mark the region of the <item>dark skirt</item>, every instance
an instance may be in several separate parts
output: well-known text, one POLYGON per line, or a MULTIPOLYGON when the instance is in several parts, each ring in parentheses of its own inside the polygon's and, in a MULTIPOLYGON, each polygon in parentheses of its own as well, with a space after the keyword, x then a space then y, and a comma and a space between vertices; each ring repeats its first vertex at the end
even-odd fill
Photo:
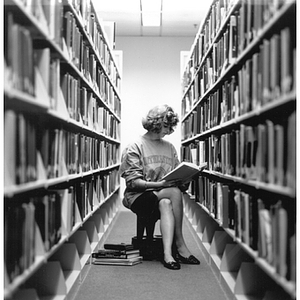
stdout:
POLYGON ((159 201, 157 197, 153 192, 154 191, 146 191, 135 200, 131 206, 131 210, 135 213, 146 222, 150 220, 159 219, 160 217, 160 213, 158 207, 158 205, 159 201))

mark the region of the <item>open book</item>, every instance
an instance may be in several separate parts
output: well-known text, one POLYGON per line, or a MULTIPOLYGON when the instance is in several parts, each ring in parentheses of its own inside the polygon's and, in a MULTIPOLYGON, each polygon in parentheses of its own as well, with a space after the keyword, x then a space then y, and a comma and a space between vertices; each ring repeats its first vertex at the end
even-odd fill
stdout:
POLYGON ((177 167, 163 177, 161 180, 165 180, 169 181, 174 180, 182 181, 184 183, 191 181, 193 177, 204 169, 207 165, 206 161, 200 165, 197 165, 193 163, 189 162, 181 162, 177 167))

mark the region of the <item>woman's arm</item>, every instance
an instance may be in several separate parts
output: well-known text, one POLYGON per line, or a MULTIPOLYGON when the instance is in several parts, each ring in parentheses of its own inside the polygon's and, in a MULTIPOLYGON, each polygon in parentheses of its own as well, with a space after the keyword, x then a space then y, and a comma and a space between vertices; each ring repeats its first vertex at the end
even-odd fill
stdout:
POLYGON ((129 183, 128 184, 128 188, 130 188, 132 190, 140 191, 144 191, 148 189, 152 189, 157 190, 173 186, 177 186, 179 182, 175 181, 166 181, 164 180, 156 182, 143 180, 144 179, 135 179, 137 180, 133 180, 129 183))

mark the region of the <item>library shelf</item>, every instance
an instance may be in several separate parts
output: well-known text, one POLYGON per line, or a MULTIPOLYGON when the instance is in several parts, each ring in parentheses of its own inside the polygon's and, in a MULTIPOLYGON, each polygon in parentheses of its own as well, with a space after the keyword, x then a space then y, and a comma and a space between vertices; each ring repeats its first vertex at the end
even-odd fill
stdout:
POLYGON ((189 58, 185 59, 185 69, 181 71, 182 77, 182 118, 181 159, 200 164, 205 160, 209 166, 192 182, 188 194, 184 198, 185 214, 202 250, 206 259, 227 293, 230 299, 296 299, 296 293, 296 243, 296 185, 295 181, 296 171, 295 117, 296 113, 296 28, 296 1, 269 1, 262 3, 254 1, 228 0, 222 1, 214 0, 205 18, 201 23, 190 52, 189 58))
POLYGON ((258 190, 262 190, 271 192, 276 193, 280 195, 293 198, 294 196, 295 198, 295 190, 292 188, 285 186, 280 186, 276 184, 267 183, 258 181, 251 179, 246 179, 226 174, 224 175, 223 173, 212 171, 209 172, 204 170, 203 173, 215 178, 224 179, 230 180, 230 181, 238 184, 242 184, 246 186, 252 187, 258 190))
POLYGON ((31 1, 7 0, 4 3, 4 83, 4 162, 5 177, 4 184, 4 238, 5 242, 4 257, 4 299, 31 299, 35 300, 48 299, 68 299, 68 295, 80 279, 83 269, 91 263, 91 256, 108 233, 118 211, 120 203, 119 191, 120 187, 118 172, 119 165, 121 109, 120 86, 121 77, 106 35, 90 0, 83 0, 80 4, 65 0, 55 0, 46 6, 44 1, 38 0, 33 6, 31 1))
MULTIPOLYGON (((22 274, 18 276, 6 287, 4 296, 8 298, 12 296, 14 300, 15 293, 19 288, 29 284, 28 279, 50 261, 59 261, 62 269, 65 275, 66 281, 66 285, 72 287, 76 279, 80 274, 80 272, 85 265, 90 262, 92 252, 96 250, 99 244, 105 236, 118 210, 119 202, 118 189, 111 195, 102 201, 102 203, 96 206, 83 220, 77 207, 76 212, 76 220, 74 226, 68 229, 66 225, 67 220, 67 216, 63 214, 62 234, 60 240, 49 250, 45 251, 40 231, 36 223, 36 254, 34 263, 27 268, 22 274), (74 270, 70 264, 70 263, 74 264, 74 270), (78 264, 80 264, 80 268, 78 270, 78 264)), ((44 280, 49 281, 49 278, 44 277, 44 280)), ((69 291, 67 288, 66 296, 69 291)))
POLYGON ((15 195, 36 190, 43 190, 51 189, 51 187, 57 186, 65 183, 66 182, 72 182, 79 179, 83 179, 84 177, 88 177, 106 172, 108 172, 118 168, 120 164, 116 164, 102 168, 98 168, 94 170, 83 172, 76 174, 70 174, 56 178, 46 179, 46 174, 45 176, 34 181, 22 184, 15 184, 4 187, 4 194, 6 198, 11 198, 15 195))
POLYGON ((186 194, 184 197, 184 205, 185 215, 188 226, 190 226, 200 248, 205 258, 210 266, 230 299, 264 299, 264 292, 266 296, 270 292, 261 290, 261 295, 250 295, 256 293, 262 287, 252 282, 254 280, 247 272, 253 272, 262 279, 262 285, 266 285, 271 289, 275 289, 278 293, 279 299, 286 299, 286 293, 292 297, 296 297, 295 290, 295 285, 278 275, 275 269, 271 266, 263 259, 259 257, 257 251, 255 251, 235 236, 234 230, 222 227, 222 223, 214 218, 216 217, 208 212, 207 208, 194 201, 192 196, 186 194), (238 282, 237 277, 250 276, 247 280, 240 278, 238 282), (244 286, 243 280, 249 282, 250 286, 244 286), (243 264, 243 270, 240 269, 243 264))
POLYGON ((11 88, 7 85, 7 81, 5 81, 4 90, 4 94, 5 94, 7 98, 9 98, 11 102, 14 102, 14 104, 10 103, 6 103, 7 107, 13 105, 17 106, 21 109, 26 109, 31 111, 33 110, 37 111, 44 112, 49 109, 50 104, 47 100, 45 101, 37 100, 37 98, 28 94, 13 88, 11 88))
MULTIPOLYGON (((291 92, 285 95, 281 95, 280 97, 274 99, 274 101, 268 103, 263 106, 257 106, 251 111, 246 114, 241 115, 227 121, 225 121, 203 132, 194 134, 190 133, 193 135, 187 138, 186 139, 183 135, 181 143, 184 144, 188 144, 196 140, 215 133, 221 132, 221 131, 230 127, 235 127, 240 124, 247 122, 259 117, 262 117, 273 111, 275 112, 289 105, 295 105, 296 91, 292 90, 291 92)), ((193 110, 198 106, 193 107, 193 110)))
MULTIPOLYGON (((228 73, 232 73, 231 69, 235 69, 245 61, 245 59, 255 51, 257 51, 257 47, 261 44, 264 39, 272 35, 272 31, 274 27, 278 25, 279 22, 286 22, 286 18, 287 14, 292 14, 295 12, 295 1, 284 1, 282 7, 280 7, 280 10, 271 16, 269 20, 265 22, 262 27, 258 30, 252 41, 244 48, 240 52, 237 57, 233 60, 233 63, 227 64, 226 69, 227 70, 223 70, 222 76, 215 82, 206 90, 204 92, 199 99, 195 99, 189 111, 184 112, 182 117, 182 121, 184 121, 198 105, 202 101, 206 98, 207 95, 217 88, 224 79, 223 78, 228 73)), ((216 41, 219 37, 219 35, 217 35, 209 47, 201 56, 201 60, 195 65, 189 66, 187 63, 186 70, 187 73, 193 73, 194 75, 191 79, 189 84, 186 88, 182 98, 184 99, 187 95, 195 81, 196 77, 195 77, 205 62, 205 60, 212 50, 212 46, 216 41)), ((229 18, 232 13, 238 11, 236 10, 240 8, 241 2, 240 0, 235 0, 229 2, 233 2, 228 13, 227 19, 224 21, 223 26, 224 27, 220 32, 220 34, 228 23, 229 18)), ((196 42, 192 46, 191 51, 195 51, 196 46, 196 42)), ((200 29, 195 39, 195 41, 199 38, 201 32, 200 29)), ((293 18, 296 16, 290 16, 293 18)), ((205 22, 208 20, 204 20, 204 24, 205 22)))

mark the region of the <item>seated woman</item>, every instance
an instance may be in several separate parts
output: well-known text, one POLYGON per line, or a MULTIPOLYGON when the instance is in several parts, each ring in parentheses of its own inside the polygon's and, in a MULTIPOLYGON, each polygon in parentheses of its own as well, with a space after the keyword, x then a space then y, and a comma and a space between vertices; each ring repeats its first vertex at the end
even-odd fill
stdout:
POLYGON ((169 142, 163 139, 163 137, 172 133, 179 120, 177 115, 169 105, 161 105, 153 108, 149 111, 146 117, 142 119, 142 123, 147 132, 125 148, 122 154, 120 172, 121 176, 126 180, 126 189, 124 193, 124 197, 123 204, 128 208, 138 215, 149 219, 155 214, 160 215, 160 228, 163 242, 164 258, 163 264, 166 268, 174 270, 180 269, 180 263, 193 264, 200 264, 199 260, 191 254, 184 240, 182 231, 183 213, 182 192, 188 187, 180 182, 168 182, 160 179, 172 170, 180 163, 174 146, 169 142), (172 252, 172 247, 174 237, 177 249, 177 257, 173 257, 172 252))

